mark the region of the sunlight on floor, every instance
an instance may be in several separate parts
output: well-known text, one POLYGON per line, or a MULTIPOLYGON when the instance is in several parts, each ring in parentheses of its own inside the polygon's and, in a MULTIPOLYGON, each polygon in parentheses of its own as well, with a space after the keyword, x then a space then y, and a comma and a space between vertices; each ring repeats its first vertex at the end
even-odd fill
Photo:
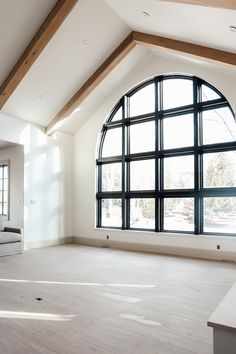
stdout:
POLYGON ((106 284, 87 282, 71 282, 51 281, 43 281, 39 280, 37 281, 33 280, 15 279, 6 279, 2 278, 1 280, 0 278, 0 282, 7 282, 26 283, 42 284, 61 285, 67 285, 86 286, 101 286, 120 287, 125 287, 144 288, 155 288, 156 286, 157 285, 145 284, 120 284, 110 283, 106 284))
POLYGON ((69 321, 73 318, 77 316, 75 315, 60 315, 56 314, 40 313, 25 312, 11 311, 0 311, 0 318, 19 319, 39 320, 54 321, 69 321))

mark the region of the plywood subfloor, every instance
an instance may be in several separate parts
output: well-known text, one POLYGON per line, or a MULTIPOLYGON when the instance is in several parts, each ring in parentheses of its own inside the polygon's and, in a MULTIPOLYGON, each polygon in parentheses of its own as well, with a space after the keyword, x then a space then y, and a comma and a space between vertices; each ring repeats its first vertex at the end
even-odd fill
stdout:
POLYGON ((73 245, 66 245, 28 251, 23 255, 0 258, 0 354, 93 354, 208 354, 212 354, 212 329, 207 327, 206 322, 218 304, 236 279, 236 264, 198 260, 176 257, 131 252, 73 245), (40 301, 35 298, 44 299, 40 301))

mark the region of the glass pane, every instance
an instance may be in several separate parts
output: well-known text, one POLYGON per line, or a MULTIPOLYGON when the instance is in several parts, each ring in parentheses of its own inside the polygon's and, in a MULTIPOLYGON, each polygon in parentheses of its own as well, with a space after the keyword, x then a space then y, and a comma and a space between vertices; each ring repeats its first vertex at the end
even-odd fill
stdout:
POLYGON ((2 205, 4 204, 0 203, 0 214, 1 216, 3 212, 2 207, 2 205))
POLYGON ((4 190, 8 190, 8 179, 4 179, 4 190))
POLYGON ((3 166, 0 166, 0 179, 4 178, 3 177, 3 166))
POLYGON ((122 179, 121 174, 122 176, 121 170, 122 168, 121 163, 111 163, 113 164, 108 164, 102 165, 102 191, 120 191, 121 189, 121 181, 122 179))
POLYGON ((121 155, 122 153, 122 129, 120 128, 114 128, 116 129, 111 129, 106 132, 105 138, 102 151, 102 157, 107 157, 121 155))
POLYGON ((202 102, 210 100, 211 100, 222 98, 216 93, 218 92, 216 92, 209 87, 205 85, 202 85, 202 102))
POLYGON ((133 153, 152 151, 156 150, 155 149, 155 122, 146 122, 148 123, 135 124, 130 126, 130 152, 133 153))
POLYGON ((3 198, 4 196, 4 202, 7 202, 8 200, 8 192, 4 192, 3 198))
POLYGON ((122 202, 121 199, 103 199, 102 202, 102 226, 108 226, 121 227, 121 206, 122 202))
POLYGON ((219 143, 231 141, 235 141, 236 137, 236 127, 235 120, 229 108, 221 108, 213 110, 205 111, 202 113, 203 118, 203 144, 219 143))
POLYGON ((7 203, 4 203, 4 207, 3 214, 6 215, 8 214, 8 208, 7 203))
POLYGON ((4 166, 4 178, 8 178, 8 166, 4 166))
POLYGON ((122 107, 120 107, 115 114, 112 119, 112 121, 117 121, 122 119, 122 107))
POLYGON ((210 197, 208 198, 204 198, 204 232, 210 232, 231 233, 236 233, 236 197, 210 197))
POLYGON ((194 231, 194 198, 166 198, 164 201, 164 229, 174 231, 194 231))
POLYGON ((153 198, 138 198, 136 199, 134 198, 130 200, 130 228, 134 228, 155 229, 155 199, 153 198))
POLYGON ((163 81, 163 109, 170 109, 176 107, 193 104, 193 84, 191 80, 183 79, 167 79, 163 81))
POLYGON ((155 188, 155 160, 144 160, 142 161, 134 161, 130 163, 130 190, 154 190, 155 188))
POLYGON ((183 115, 169 118, 165 118, 163 121, 164 129, 164 149, 178 148, 183 147, 189 146, 193 146, 194 142, 193 125, 193 114, 186 114, 188 115, 183 115))
POLYGON ((203 154, 204 179, 204 187, 236 187, 236 151, 231 151, 229 152, 222 152, 203 154))
POLYGON ((136 116, 148 113, 154 112, 155 110, 155 93, 154 84, 149 84, 151 85, 146 86, 140 90, 130 97, 130 117, 136 116))
POLYGON ((165 158, 164 161, 164 189, 181 189, 194 188, 194 156, 192 155, 190 156, 184 156, 165 158))

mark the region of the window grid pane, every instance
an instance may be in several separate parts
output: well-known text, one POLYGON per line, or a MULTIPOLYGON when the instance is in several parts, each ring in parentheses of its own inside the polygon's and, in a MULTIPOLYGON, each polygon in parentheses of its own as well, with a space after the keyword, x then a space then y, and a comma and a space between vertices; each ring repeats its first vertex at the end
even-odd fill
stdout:
POLYGON ((179 231, 194 231, 194 202, 193 198, 166 198, 164 201, 164 230, 179 231))
POLYGON ((153 159, 151 160, 132 161, 130 164, 130 189, 131 191, 138 190, 154 190, 155 188, 155 160, 153 159))
POLYGON ((151 84, 146 86, 130 97, 130 117, 136 116, 149 113, 154 112, 155 108, 155 89, 154 84, 151 84))
POLYGON ((165 109, 169 109, 182 106, 189 105, 193 103, 193 83, 191 80, 181 79, 168 79, 163 81, 163 108, 165 109))
POLYGON ((166 118, 163 120, 164 132, 164 149, 168 149, 179 148, 189 146, 193 146, 194 142, 194 138, 193 133, 194 133, 193 126, 193 114, 189 114, 187 115, 182 115, 175 117, 166 118))
POLYGON ((204 198, 204 232, 223 233, 235 233, 236 225, 236 197, 210 197, 208 198, 204 198))
POLYGON ((121 199, 103 199, 102 202, 102 226, 107 227, 111 226, 116 227, 121 227, 121 203, 122 205, 121 199))
POLYGON ((235 119, 232 114, 229 108, 218 108, 220 109, 215 109, 204 111, 202 115, 203 119, 203 144, 207 144, 224 143, 236 140, 236 128, 235 119))
POLYGON ((113 128, 115 129, 111 129, 106 132, 105 138, 102 151, 102 157, 116 156, 122 154, 122 133, 121 128, 113 128))
POLYGON ((223 187, 236 187, 236 151, 232 151, 228 152, 220 152, 204 154, 203 157, 204 181, 204 187, 210 188, 223 187))
POLYGON ((102 165, 102 191, 121 191, 122 172, 122 168, 121 163, 115 163, 111 164, 108 164, 102 165))
POLYGON ((130 126, 130 152, 131 154, 135 153, 153 151, 155 150, 155 122, 147 122, 145 123, 135 124, 130 126))
POLYGON ((164 189, 185 189, 194 188, 194 156, 192 155, 190 156, 182 156, 166 158, 164 160, 164 189))
POLYGON ((130 200, 130 227, 132 228, 155 229, 155 199, 141 198, 135 198, 130 200))

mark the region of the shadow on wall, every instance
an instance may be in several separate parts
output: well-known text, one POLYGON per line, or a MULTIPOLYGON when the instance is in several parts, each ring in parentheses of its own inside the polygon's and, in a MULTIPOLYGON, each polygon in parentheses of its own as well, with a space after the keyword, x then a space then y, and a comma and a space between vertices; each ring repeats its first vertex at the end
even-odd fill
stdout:
POLYGON ((47 137, 40 128, 29 124, 22 132, 20 136, 21 143, 24 144, 24 227, 25 249, 58 243, 59 239, 65 237, 64 204, 64 187, 62 171, 62 160, 61 155, 60 142, 56 135, 52 138, 47 137))

